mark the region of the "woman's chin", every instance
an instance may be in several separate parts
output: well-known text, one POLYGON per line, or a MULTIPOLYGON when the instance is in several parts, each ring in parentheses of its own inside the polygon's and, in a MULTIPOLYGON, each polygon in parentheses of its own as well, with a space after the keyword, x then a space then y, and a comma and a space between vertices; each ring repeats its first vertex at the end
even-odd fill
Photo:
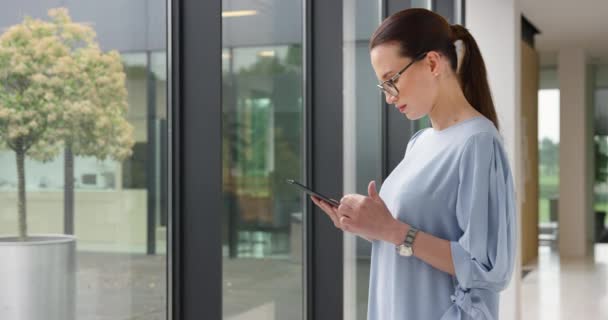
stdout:
POLYGON ((421 116, 420 118, 417 114, 411 113, 406 113, 408 112, 404 113, 405 117, 409 120, 417 120, 421 118, 421 116))
POLYGON ((412 121, 421 119, 422 118, 426 115, 425 114, 421 114, 413 112, 405 112, 404 114, 408 120, 412 120, 412 121))

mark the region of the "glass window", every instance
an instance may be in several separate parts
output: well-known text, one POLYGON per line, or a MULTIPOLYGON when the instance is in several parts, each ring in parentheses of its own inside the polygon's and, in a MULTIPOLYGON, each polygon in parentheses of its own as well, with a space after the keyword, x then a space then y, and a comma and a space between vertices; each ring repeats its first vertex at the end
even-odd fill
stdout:
POLYGON ((538 93, 538 132, 539 154, 539 240, 541 245, 556 245, 557 236, 559 185, 559 151, 560 129, 560 93, 557 81, 557 72, 556 68, 545 68, 540 70, 540 89, 538 93))
MULTIPOLYGON (((62 2, 65 7, 53 8, 45 0, 13 3, 10 10, 0 13, 0 67, 2 75, 0 90, 0 233, 0 268, 9 266, 4 247, 43 240, 72 239, 64 235, 74 234, 75 238, 73 261, 67 260, 69 275, 54 282, 64 292, 67 303, 58 305, 47 297, 59 291, 50 292, 42 301, 35 294, 20 297, 29 310, 54 310, 44 315, 44 319, 166 319, 166 227, 167 223, 166 188, 167 165, 166 126, 167 104, 165 3, 156 1, 145 6, 139 2, 116 0, 111 7, 100 2, 82 4, 74 1, 62 2), (24 150, 19 145, 25 142, 29 147, 24 150), (22 165, 17 160, 24 155, 22 165)), ((44 267, 45 274, 54 267, 52 260, 45 260, 44 249, 37 260, 21 266, 28 271, 34 262, 44 267)), ((0 306, 0 318, 15 318, 2 313, 16 305, 17 299, 0 306)), ((1 269, 0 282, 6 283, 8 274, 1 269)), ((37 283, 37 291, 48 284, 37 283)))
POLYGON ((298 0, 283 1, 249 2, 247 7, 237 1, 223 0, 223 50, 222 54, 223 128, 223 191, 225 202, 223 216, 224 220, 223 241, 224 260, 223 265, 223 313, 225 319, 303 319, 303 274, 303 201, 298 190, 286 184, 286 178, 302 181, 304 161, 303 146, 304 130, 303 125, 302 14, 302 2, 298 0))
POLYGON ((593 67, 595 77, 593 94, 595 122, 594 152, 595 170, 595 191, 594 200, 596 241, 603 242, 608 242, 608 232, 606 226, 608 226, 608 65, 598 65, 593 67))

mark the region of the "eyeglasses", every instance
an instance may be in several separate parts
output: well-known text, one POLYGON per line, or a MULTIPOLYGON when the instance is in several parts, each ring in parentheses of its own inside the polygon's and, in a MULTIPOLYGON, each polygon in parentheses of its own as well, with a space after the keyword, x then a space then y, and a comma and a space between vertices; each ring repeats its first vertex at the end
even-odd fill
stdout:
POLYGON ((395 81, 412 65, 416 62, 421 60, 425 58, 428 52, 424 52, 418 56, 402 69, 392 77, 382 83, 377 85, 378 88, 386 94, 394 97, 398 97, 399 91, 395 85, 395 81))

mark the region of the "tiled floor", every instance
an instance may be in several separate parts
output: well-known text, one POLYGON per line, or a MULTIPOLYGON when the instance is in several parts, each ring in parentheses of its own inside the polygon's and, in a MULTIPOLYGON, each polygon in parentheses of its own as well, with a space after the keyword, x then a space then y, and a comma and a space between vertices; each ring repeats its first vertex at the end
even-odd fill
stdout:
POLYGON ((139 254, 104 253, 78 252, 78 260, 76 310, 76 320, 161 320, 166 319, 166 257, 162 255, 150 256, 139 254))
MULTIPOLYGON (((157 256, 87 253, 79 253, 78 292, 78 320, 165 319, 165 256, 157 256)), ((522 320, 608 320, 608 243, 595 246, 595 257, 591 259, 560 260, 556 252, 545 246, 540 247, 538 267, 527 275, 522 281, 522 320)), ((297 319, 301 318, 302 298, 302 266, 286 259, 224 259, 223 295, 225 318, 235 320, 260 320, 297 319)), ((358 319, 365 319, 367 291, 368 261, 358 261, 358 319)))
POLYGON ((543 245, 539 249, 538 268, 533 271, 522 280, 522 320, 529 320, 604 320, 608 319, 608 244, 596 244, 595 249, 595 257, 584 259, 560 259, 555 250, 543 245))

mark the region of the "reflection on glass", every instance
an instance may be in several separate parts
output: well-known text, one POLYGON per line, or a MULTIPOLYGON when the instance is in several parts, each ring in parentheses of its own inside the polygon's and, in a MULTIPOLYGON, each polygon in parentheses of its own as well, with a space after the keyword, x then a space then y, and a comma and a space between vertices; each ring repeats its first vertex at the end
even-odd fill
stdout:
MULTIPOLYGON (((344 165, 348 168, 354 172, 344 172, 349 181, 345 181, 345 192, 354 192, 366 195, 368 183, 374 179, 380 186, 382 179, 382 149, 381 120, 383 104, 383 98, 377 89, 378 80, 371 66, 368 45, 370 37, 380 22, 380 1, 359 0, 344 3, 344 32, 343 36, 344 46, 344 96, 345 128, 350 133, 345 133, 345 161, 353 161, 344 165)), ((371 243, 361 238, 345 235, 345 286, 344 309, 345 319, 366 319, 371 248, 371 243)))
POLYGON ((605 227, 608 226, 608 145, 608 136, 604 135, 595 135, 594 140, 595 172, 594 173, 594 208, 596 216, 596 227, 595 231, 596 237, 596 241, 603 242, 608 242, 608 232, 605 227))
MULTIPOLYGON (((25 34, 22 41, 37 51, 26 59, 61 54, 60 58, 48 60, 41 74, 50 79, 37 88, 39 95, 30 99, 31 107, 24 111, 27 117, 42 111, 47 113, 40 125, 46 124, 45 143, 34 146, 39 154, 27 153, 24 162, 28 235, 45 234, 74 234, 76 238, 75 302, 77 319, 166 319, 166 313, 166 208, 166 125, 165 22, 150 21, 149 17, 165 17, 165 7, 162 2, 145 12, 127 2, 117 6, 82 6, 74 4, 64 9, 50 11, 45 0, 14 3, 11 12, 0 15, 0 29, 5 37, 11 26, 24 22, 24 12, 36 24, 51 20, 46 11, 53 12, 57 23, 63 24, 56 32, 70 32, 73 36, 60 37, 67 45, 67 51, 54 51, 47 40, 36 42, 38 37, 25 34), (117 11, 127 12, 128 22, 117 18, 117 11), (153 26, 158 32, 150 32, 145 26, 153 26), (52 117, 47 108, 58 110, 52 117), (148 44, 132 39, 149 39, 148 44)), ((0 217, 0 237, 18 234, 17 199, 19 180, 15 154, 0 138, 0 217)), ((13 64, 9 71, 22 76, 24 85, 31 85, 40 75, 23 73, 19 64, 13 64)), ((15 132, 23 132, 30 123, 11 123, 15 132)), ((0 107, 0 122, 6 118, 2 116, 6 103, 0 107)))
POLYGON ((558 218, 559 176, 559 165, 560 105, 559 101, 560 93, 557 84, 557 74, 555 68, 541 69, 540 80, 540 89, 538 93, 538 130, 539 152, 539 245, 556 245, 557 236, 558 218))
POLYGON ((594 204, 596 218, 595 225, 596 242, 608 242, 608 141, 608 65, 593 65, 595 77, 594 82, 595 86, 594 90, 595 128, 594 146, 595 162, 595 171, 594 204))
POLYGON ((247 8, 252 13, 247 15, 229 14, 243 8, 233 8, 234 1, 224 0, 222 69, 223 73, 223 191, 225 202, 223 216, 224 220, 223 241, 224 258, 223 269, 223 313, 225 319, 301 319, 303 307, 302 260, 303 250, 302 198, 297 189, 289 187, 285 179, 301 179, 303 175, 302 78, 301 1, 269 1, 259 8, 259 3, 247 8))

